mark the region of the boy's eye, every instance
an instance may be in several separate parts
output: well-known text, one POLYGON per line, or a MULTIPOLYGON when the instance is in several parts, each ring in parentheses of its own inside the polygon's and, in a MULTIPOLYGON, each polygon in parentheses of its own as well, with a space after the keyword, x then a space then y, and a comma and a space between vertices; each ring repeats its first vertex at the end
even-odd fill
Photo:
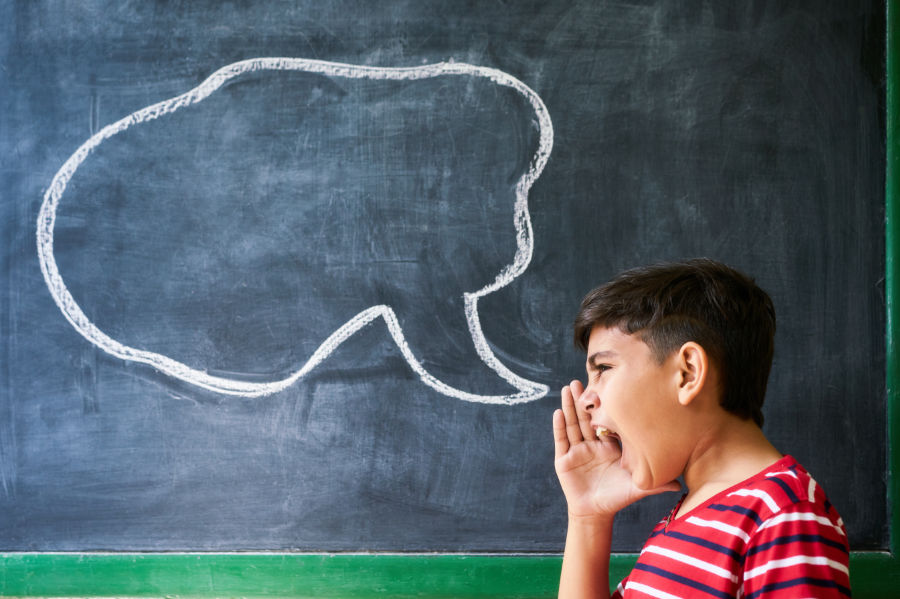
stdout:
POLYGON ((604 364, 594 364, 591 369, 593 378, 599 378, 606 371, 611 369, 611 366, 604 364))

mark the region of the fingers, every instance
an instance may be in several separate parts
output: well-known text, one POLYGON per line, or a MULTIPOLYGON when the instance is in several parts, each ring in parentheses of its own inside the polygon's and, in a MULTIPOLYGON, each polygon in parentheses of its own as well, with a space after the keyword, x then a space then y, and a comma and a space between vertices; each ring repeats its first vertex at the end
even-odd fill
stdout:
POLYGON ((590 423, 591 419, 591 414, 584 409, 582 400, 585 393, 593 393, 593 391, 585 391, 581 382, 577 380, 573 380, 568 387, 573 401, 574 411, 580 430, 580 441, 589 440, 593 440, 596 438, 590 423))
POLYGON ((555 457, 560 458, 568 452, 570 445, 566 430, 566 424, 565 417, 561 409, 556 409, 553 415, 553 426, 555 450, 555 457))
POLYGON ((579 382, 574 381, 569 386, 563 387, 561 395, 562 411, 565 421, 565 430, 569 444, 572 445, 583 442, 585 438, 579 420, 575 403, 576 398, 583 390, 579 382))
POLYGON ((584 439, 589 439, 593 440, 597 438, 595 432, 591 426, 591 413, 590 413, 584 409, 584 402, 585 394, 592 394, 596 401, 596 394, 592 391, 582 391, 576 398, 576 412, 578 416, 581 430, 584 439))
POLYGON ((577 401, 578 397, 584 392, 584 388, 582 383, 578 380, 573 380, 569 385, 569 387, 572 391, 573 398, 577 401))

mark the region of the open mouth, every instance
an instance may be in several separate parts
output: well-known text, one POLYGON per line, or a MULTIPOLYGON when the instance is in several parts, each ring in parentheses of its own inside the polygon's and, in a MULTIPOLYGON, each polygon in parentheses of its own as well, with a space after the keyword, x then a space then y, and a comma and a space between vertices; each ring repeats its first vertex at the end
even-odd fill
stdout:
POLYGON ((599 426, 596 429, 595 433, 598 439, 612 439, 618 446, 621 451, 622 445, 621 440, 618 434, 605 427, 599 426))

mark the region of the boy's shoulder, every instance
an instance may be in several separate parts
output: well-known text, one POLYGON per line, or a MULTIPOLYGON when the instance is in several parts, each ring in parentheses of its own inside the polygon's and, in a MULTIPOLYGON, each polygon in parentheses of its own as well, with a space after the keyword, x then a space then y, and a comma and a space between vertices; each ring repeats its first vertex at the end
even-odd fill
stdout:
POLYGON ((783 511, 802 504, 813 504, 821 506, 828 511, 834 510, 824 491, 801 464, 791 456, 784 456, 781 460, 727 492, 727 496, 736 501, 740 498, 746 498, 760 509, 759 515, 765 518, 774 516, 783 511))
POLYGON ((845 535, 844 524, 837 511, 828 499, 824 490, 807 471, 803 466, 790 456, 785 456, 770 467, 722 493, 706 506, 713 513, 718 512, 718 521, 733 525, 750 534, 773 526, 795 521, 815 521, 835 528, 841 536, 845 535))

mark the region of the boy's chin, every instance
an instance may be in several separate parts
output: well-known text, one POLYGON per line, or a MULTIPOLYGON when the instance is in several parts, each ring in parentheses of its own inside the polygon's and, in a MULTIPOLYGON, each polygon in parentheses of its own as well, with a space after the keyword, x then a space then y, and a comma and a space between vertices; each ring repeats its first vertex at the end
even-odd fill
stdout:
POLYGON ((652 483, 647 477, 641 476, 637 472, 632 472, 631 475, 632 480, 632 484, 638 489, 642 491, 647 491, 653 488, 652 483))
POLYGON ((636 488, 641 491, 650 491, 655 488, 655 486, 651 484, 635 482, 633 478, 633 483, 636 488))
POLYGON ((631 474, 633 486, 642 491, 650 491, 659 487, 665 483, 659 484, 653 480, 649 473, 645 473, 638 471, 632 471, 631 474))

